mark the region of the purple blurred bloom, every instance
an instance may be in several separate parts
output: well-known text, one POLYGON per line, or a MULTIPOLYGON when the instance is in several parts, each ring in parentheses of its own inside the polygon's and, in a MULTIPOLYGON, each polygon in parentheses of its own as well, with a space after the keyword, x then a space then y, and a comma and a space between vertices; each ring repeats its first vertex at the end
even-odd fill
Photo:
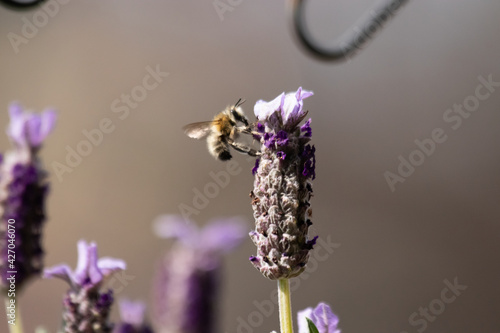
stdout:
POLYGON ((40 115, 24 112, 18 104, 13 103, 9 110, 11 119, 7 129, 7 133, 14 144, 14 148, 3 155, 0 161, 0 275, 0 289, 5 289, 8 284, 6 278, 11 275, 7 271, 16 271, 16 289, 21 290, 26 282, 31 278, 40 274, 43 267, 42 231, 45 218, 45 201, 48 191, 48 185, 46 179, 46 172, 41 168, 42 164, 38 156, 38 149, 55 124, 55 112, 50 110, 40 115), (13 262, 9 263, 8 250, 8 245, 13 246, 17 257, 13 262), (15 232, 8 234, 8 229, 15 232))
POLYGON ((163 259, 156 276, 155 288, 154 317, 160 328, 170 332, 197 333, 209 333, 214 332, 214 310, 219 284, 219 274, 222 254, 234 249, 243 239, 246 232, 245 224, 238 218, 219 219, 207 224, 204 228, 199 229, 190 221, 186 221, 181 216, 167 215, 158 218, 154 223, 154 231, 161 238, 176 238, 177 240, 170 251, 163 259))
POLYGON ((126 299, 119 300, 119 305, 120 315, 123 322, 138 326, 142 324, 144 321, 146 306, 143 302, 139 301, 134 302, 126 299))
POLYGON ((126 269, 126 263, 122 260, 110 258, 97 259, 97 245, 94 243, 87 244, 83 239, 78 242, 78 261, 76 269, 73 272, 69 266, 64 264, 45 269, 44 274, 44 278, 61 278, 67 282, 75 291, 84 286, 91 286, 98 289, 101 285, 104 278, 109 276, 113 273, 117 271, 126 269))
POLYGON ((114 327, 113 333, 154 333, 150 326, 145 323, 145 312, 146 306, 143 302, 139 301, 133 302, 126 299, 121 299, 119 303, 121 322, 114 327))
POLYGON ((232 250, 241 243, 246 232, 246 226, 242 219, 236 218, 225 218, 209 221, 205 227, 200 229, 192 222, 186 220, 180 216, 174 215, 163 215, 156 219, 153 225, 154 231, 157 236, 161 238, 177 238, 179 242, 197 252, 200 261, 199 265, 207 270, 216 268, 220 263, 221 255, 232 250))
POLYGON ((54 128, 56 120, 56 112, 52 109, 46 109, 42 114, 34 114, 23 111, 21 105, 15 102, 10 105, 9 110, 11 121, 7 129, 7 133, 11 140, 20 146, 25 147, 37 148, 41 145, 43 141, 54 128))
POLYGON ((126 268, 125 262, 119 259, 107 258, 98 259, 97 251, 97 247, 95 243, 88 244, 82 240, 78 242, 78 260, 77 267, 73 272, 68 265, 59 265, 44 270, 44 278, 60 278, 68 282, 71 287, 64 298, 63 302, 64 306, 63 319, 64 326, 63 330, 68 333, 91 332, 111 332, 113 326, 108 321, 109 315, 113 301, 113 294, 111 289, 105 292, 100 292, 100 289, 103 284, 105 279, 115 272, 126 268))
POLYGON ((314 323, 317 328, 319 333, 340 333, 341 331, 337 328, 339 321, 338 317, 333 313, 329 306, 325 303, 319 303, 316 308, 308 308, 304 310, 298 312, 298 321, 299 333, 309 333, 308 324, 306 318, 308 318, 314 323))

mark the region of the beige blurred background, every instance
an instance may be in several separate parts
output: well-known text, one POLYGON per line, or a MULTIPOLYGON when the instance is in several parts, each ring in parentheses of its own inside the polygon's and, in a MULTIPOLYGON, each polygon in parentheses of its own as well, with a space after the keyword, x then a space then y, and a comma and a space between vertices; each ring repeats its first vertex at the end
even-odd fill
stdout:
MULTIPOLYGON (((25 20, 32 21, 37 10, 17 12, 0 7, 0 125, 4 128, 8 120, 7 106, 13 99, 36 111, 52 105, 60 111, 57 128, 46 142, 42 156, 52 179, 44 241, 47 267, 63 262, 76 266, 76 241, 82 238, 98 242, 100 254, 126 259, 131 278, 116 296, 149 300, 154 264, 171 244, 152 235, 151 222, 158 214, 178 213, 180 204, 192 205, 193 191, 212 181, 208 173, 225 170, 226 166, 209 156, 204 143, 187 138, 180 129, 186 123, 210 119, 217 112, 240 97, 247 99, 244 109, 252 119, 255 100, 270 100, 283 91, 291 91, 300 86, 316 92, 305 104, 313 120, 313 140, 317 148, 317 178, 314 183, 313 222, 319 237, 340 245, 311 271, 292 295, 294 311, 326 301, 339 316, 342 332, 398 333, 403 332, 498 332, 500 321, 500 223, 500 161, 498 145, 500 138, 500 91, 498 87, 455 131, 443 118, 445 111, 475 94, 479 75, 500 83, 500 1, 411 1, 366 48, 349 62, 337 64, 317 62, 297 47, 288 28, 283 1, 243 0, 220 18, 211 1, 91 0, 69 2, 15 52, 7 36, 11 32, 21 36, 25 20), (404 183, 397 183, 393 193, 383 175, 387 171, 397 173, 400 155, 407 159, 417 147, 414 141, 428 139, 435 128, 442 128, 447 137, 404 183), (81 131, 96 129, 103 118, 109 118, 114 128, 71 173, 64 173, 59 181, 52 163, 65 163, 67 145, 74 149, 85 138, 81 131), (149 66, 170 74, 123 119, 111 109, 113 101, 142 83, 149 66), (446 281, 455 280, 468 287, 432 321, 411 326, 408 318, 421 307, 437 306, 446 281)), ((263 278, 247 260, 256 250, 248 238, 240 248, 226 258, 223 294, 220 300, 220 332, 269 332, 280 327, 276 309, 267 317, 257 314, 256 304, 268 299, 276 284, 263 278), (256 327, 247 330, 237 327, 242 320, 248 323, 249 317, 256 327)), ((61 298, 68 286, 59 280, 37 280, 28 287, 21 299, 27 333, 41 323, 54 333, 60 322, 61 298)), ((374 2, 367 0, 311 1, 307 15, 316 37, 327 43, 350 26, 374 2)), ((234 159, 243 170, 193 219, 201 224, 217 216, 243 215, 252 224, 248 194, 252 186, 252 162, 238 153, 234 159)), ((5 135, 0 135, 1 150, 10 147, 5 135)), ((0 316, 0 331, 4 332, 7 324, 4 315, 0 316)))

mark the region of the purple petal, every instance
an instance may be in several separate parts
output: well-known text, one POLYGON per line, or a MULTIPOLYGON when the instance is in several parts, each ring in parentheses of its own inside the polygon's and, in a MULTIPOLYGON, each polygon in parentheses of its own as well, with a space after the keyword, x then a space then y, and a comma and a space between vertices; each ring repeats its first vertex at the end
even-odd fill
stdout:
POLYGON ((308 145, 305 146, 301 156, 304 162, 304 167, 302 173, 302 175, 306 177, 311 178, 314 180, 316 176, 315 173, 315 167, 316 163, 315 154, 315 147, 308 144, 308 145))
POLYGON ((126 299, 122 299, 119 302, 120 317, 121 315, 122 322, 130 324, 136 326, 140 326, 144 321, 144 316, 146 307, 144 303, 139 301, 135 302, 130 301, 126 299))
POLYGON ((280 146, 286 146, 288 142, 288 134, 286 131, 280 130, 276 135, 275 137, 277 145, 280 146))
POLYGON ((51 109, 46 109, 41 115, 41 123, 39 135, 40 135, 40 140, 39 144, 41 144, 50 133, 51 133, 55 126, 57 118, 57 114, 55 110, 51 109))
POLYGON ((75 282, 81 285, 87 277, 87 273, 90 259, 89 256, 88 246, 85 240, 80 240, 77 244, 78 253, 78 257, 77 266, 74 272, 74 276, 75 282))
POLYGON ((275 145, 275 136, 274 134, 266 133, 264 135, 264 145, 268 148, 273 148, 275 145))
POLYGON ((103 279, 105 277, 118 270, 124 270, 126 266, 125 262, 121 260, 110 258, 102 258, 97 261, 97 247, 95 243, 87 244, 85 240, 81 240, 77 243, 78 251, 78 260, 77 267, 73 273, 67 265, 61 265, 45 270, 44 275, 46 277, 58 277, 65 280, 74 288, 82 287, 82 286, 90 284, 94 287, 98 287, 103 279))
POLYGON ((252 175, 255 175, 257 173, 259 165, 260 159, 261 158, 257 158, 255 162, 255 164, 252 170, 252 175))
POLYGON ((31 146, 35 147, 40 145, 43 139, 40 134, 41 130, 41 116, 36 114, 32 114, 28 116, 27 117, 25 125, 27 130, 27 138, 30 145, 31 146))
POLYGON ((339 321, 337 316, 332 312, 331 308, 327 304, 323 303, 319 303, 317 307, 313 311, 313 319, 311 318, 315 324, 318 329, 319 333, 333 333, 338 332, 337 327, 339 321))
POLYGON ((176 238, 183 242, 187 245, 194 245, 197 241, 198 235, 198 231, 196 226, 192 222, 187 220, 180 216, 176 215, 163 215, 156 218, 153 222, 153 230, 156 235, 161 238, 176 238))
MULTIPOLYGON (((309 249, 313 249, 314 245, 316 245, 317 239, 320 237, 318 236, 314 236, 312 240, 308 240, 306 243, 306 248, 309 249)), ((311 222, 310 220, 307 221, 311 222)))
POLYGON ((7 128, 7 135, 15 142, 20 145, 25 145, 25 130, 23 110, 20 104, 16 102, 10 104, 9 108, 10 122, 7 128))
POLYGON ((93 284, 95 285, 102 281, 103 277, 103 275, 98 266, 98 261, 97 246, 95 243, 91 243, 87 248, 88 252, 88 277, 92 283, 93 284))
POLYGON ((56 121, 56 114, 54 110, 48 109, 41 114, 34 114, 24 111, 20 104, 16 103, 12 103, 9 107, 9 111, 11 120, 7 130, 8 136, 17 144, 21 146, 29 145, 32 147, 37 147, 41 145, 43 141, 53 129, 56 121))
POLYGON ((303 102, 302 101, 298 101, 294 93, 288 93, 285 97, 282 110, 281 111, 283 122, 283 123, 287 123, 289 119, 297 118, 299 116, 302 109, 303 102))
POLYGON ((296 98, 299 102, 300 101, 313 95, 315 94, 311 91, 302 90, 302 87, 299 87, 296 93, 296 98))
POLYGON ((68 266, 64 264, 62 264, 45 269, 43 275, 44 278, 59 278, 64 280, 70 284, 71 285, 73 285, 71 268, 68 266))
POLYGON ((309 330, 307 321, 306 317, 312 320, 311 317, 312 317, 313 309, 310 307, 298 312, 297 315, 298 329, 298 333, 310 333, 309 330))
POLYGON ((12 102, 9 106, 9 115, 11 119, 11 121, 18 121, 23 118, 22 113, 23 115, 23 109, 20 103, 16 102, 12 102))
POLYGON ((276 111, 282 108, 285 95, 286 94, 282 93, 273 100, 269 102, 268 102, 261 100, 257 101, 254 107, 254 111, 255 115, 259 120, 263 121, 267 120, 268 117, 276 111))
POLYGON ((126 265, 125 261, 118 259, 107 257, 103 257, 98 260, 97 263, 98 270, 101 272, 104 277, 110 276, 112 274, 117 271, 124 270, 126 269, 126 265))
POLYGON ((305 113, 302 111, 303 105, 303 99, 304 99, 313 95, 312 91, 301 90, 303 89, 300 86, 296 93, 291 92, 291 93, 286 94, 283 105, 282 111, 282 119, 285 124, 290 121, 292 121, 302 116, 305 113))
POLYGON ((309 308, 298 312, 297 316, 298 320, 299 333, 309 333, 308 324, 306 318, 308 318, 314 323, 317 328, 319 333, 340 333, 340 331, 337 327, 339 321, 337 316, 333 313, 330 307, 325 303, 319 303, 315 309, 309 308))
POLYGON ((82 240, 78 242, 78 260, 77 267, 74 273, 74 278, 76 283, 81 286, 90 280, 93 285, 95 285, 102 281, 103 275, 99 269, 97 265, 97 247, 95 243, 88 244, 82 240))
POLYGON ((311 119, 308 119, 300 128, 301 132, 305 132, 304 136, 307 137, 311 137, 312 135, 312 130, 310 126, 311 122, 311 119))
POLYGON ((201 235, 200 243, 203 248, 207 250, 222 253, 227 252, 238 246, 245 237, 247 233, 247 227, 245 221, 239 218, 230 218, 226 219, 221 219, 211 222, 202 230, 201 235))

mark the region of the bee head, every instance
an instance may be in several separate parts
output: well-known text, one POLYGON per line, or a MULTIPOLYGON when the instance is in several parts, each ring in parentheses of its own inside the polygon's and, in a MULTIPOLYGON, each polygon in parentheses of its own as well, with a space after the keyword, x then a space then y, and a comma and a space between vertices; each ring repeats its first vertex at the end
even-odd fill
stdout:
POLYGON ((240 107, 245 101, 246 100, 239 99, 233 107, 231 107, 231 114, 234 118, 235 120, 244 124, 246 125, 244 126, 248 126, 248 121, 246 117, 243 112, 242 108, 240 107))

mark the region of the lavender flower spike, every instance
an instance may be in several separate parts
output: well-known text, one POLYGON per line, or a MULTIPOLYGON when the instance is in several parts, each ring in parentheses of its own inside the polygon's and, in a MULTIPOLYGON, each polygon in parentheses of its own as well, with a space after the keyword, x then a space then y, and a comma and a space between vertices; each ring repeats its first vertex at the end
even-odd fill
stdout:
POLYGON ((333 313, 328 304, 323 303, 319 303, 316 308, 308 308, 304 310, 298 312, 297 316, 298 320, 299 333, 310 333, 308 326, 307 318, 311 320, 318 330, 319 333, 339 333, 341 332, 337 327, 339 320, 337 316, 333 313))
POLYGON ((299 275, 305 268, 311 250, 317 237, 308 240, 308 228, 312 223, 309 218, 312 212, 309 201, 312 195, 312 181, 315 177, 315 148, 308 143, 311 138, 310 118, 302 127, 298 126, 308 113, 303 110, 303 100, 314 93, 299 88, 295 93, 282 94, 271 102, 257 101, 254 110, 259 122, 257 128, 264 128, 264 133, 260 137, 262 154, 255 174, 254 188, 251 194, 256 229, 249 234, 257 248, 257 255, 249 257, 252 264, 266 277, 273 280, 288 279, 299 275))
POLYGON ((139 301, 135 302, 130 301, 125 299, 119 301, 120 314, 122 322, 114 327, 113 333, 153 333, 153 330, 145 322, 145 309, 146 307, 144 303, 139 301))
POLYGON ((243 239, 246 232, 245 224, 238 218, 219 219, 209 223, 202 229, 198 229, 192 222, 183 220, 182 217, 167 215, 158 218, 154 224, 155 233, 162 238, 176 238, 177 240, 168 254, 164 257, 158 270, 154 287, 154 318, 161 333, 215 333, 215 306, 218 299, 219 279, 222 255, 236 247, 243 239))
POLYGON ((60 278, 68 282, 71 287, 68 291, 64 299, 63 326, 63 331, 67 333, 98 333, 111 332, 112 326, 108 321, 109 314, 113 300, 112 289, 101 293, 100 289, 106 278, 115 272, 126 268, 125 262, 121 260, 110 258, 104 258, 98 259, 97 252, 97 247, 95 243, 88 244, 82 240, 78 242, 78 259, 77 268, 73 271, 66 265, 59 265, 44 270, 44 278, 51 278, 55 277, 60 278))
POLYGON ((0 161, 0 288, 4 293, 8 288, 7 277, 13 275, 7 271, 16 271, 15 276, 16 289, 20 290, 30 278, 40 274, 43 267, 42 229, 45 218, 44 208, 48 187, 46 180, 46 173, 43 169, 37 154, 42 143, 54 127, 56 118, 55 111, 47 110, 41 114, 32 114, 24 111, 19 104, 12 103, 9 109, 10 122, 7 128, 7 133, 13 144, 14 148, 6 153, 0 161))

